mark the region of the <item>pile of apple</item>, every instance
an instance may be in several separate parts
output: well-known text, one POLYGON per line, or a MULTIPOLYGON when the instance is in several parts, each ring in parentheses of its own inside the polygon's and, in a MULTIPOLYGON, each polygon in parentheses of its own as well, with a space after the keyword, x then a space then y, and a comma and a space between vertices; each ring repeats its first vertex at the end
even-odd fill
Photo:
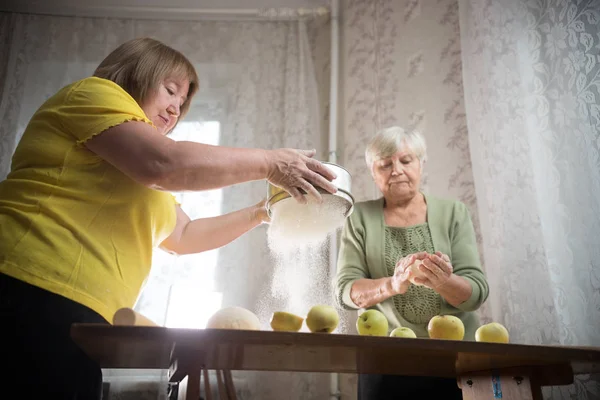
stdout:
MULTIPOLYGON (((305 318, 291 313, 280 311, 273 313, 270 324, 274 331, 298 332, 305 321, 310 332, 318 333, 331 333, 336 329, 339 323, 339 316, 335 308, 327 305, 316 305, 311 308, 305 318)), ((457 340, 463 340, 465 331, 464 325, 460 319, 451 315, 436 315, 429 321, 427 329, 430 338, 434 339, 457 340)), ((356 328, 359 335, 364 336, 388 336, 388 321, 383 313, 375 309, 371 309, 361 313, 356 322, 356 328)), ((475 334, 475 341, 480 342, 509 343, 509 334, 506 328, 501 324, 493 322, 479 326, 475 334)), ((389 335, 390 337, 417 338, 415 332, 407 327, 397 327, 389 335)))
POLYGON ((305 319, 297 315, 291 313, 280 311, 274 312, 271 319, 270 324, 274 331, 298 332, 306 320, 306 325, 311 332, 318 333, 331 333, 336 329, 339 323, 339 316, 335 308, 328 305, 314 305, 309 311, 305 319))
MULTIPOLYGON (((451 315, 437 315, 430 320, 427 326, 429 337, 433 339, 458 340, 463 340, 465 331, 464 325, 460 319, 451 315)), ((372 309, 364 312, 357 318, 356 327, 360 336, 387 336, 388 328, 388 322, 384 314, 377 310, 372 309)), ((476 342, 509 343, 509 334, 506 328, 501 324, 493 322, 480 326, 476 331, 475 336, 476 342)), ((407 327, 397 327, 389 335, 393 337, 416 338, 414 331, 407 327)))

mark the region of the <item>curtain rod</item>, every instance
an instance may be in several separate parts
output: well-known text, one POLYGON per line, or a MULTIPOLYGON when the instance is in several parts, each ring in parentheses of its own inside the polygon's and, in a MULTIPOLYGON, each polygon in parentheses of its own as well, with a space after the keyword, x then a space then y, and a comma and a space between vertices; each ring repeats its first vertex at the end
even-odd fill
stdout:
POLYGON ((45 3, 24 4, 18 1, 14 2, 9 1, 8 7, 2 7, 1 11, 15 12, 19 13, 61 16, 92 17, 98 17, 128 19, 182 20, 257 20, 264 21, 293 20, 309 18, 316 18, 329 15, 329 8, 325 7, 309 8, 268 8, 246 9, 186 8, 168 7, 97 6, 66 5, 58 7, 45 3))

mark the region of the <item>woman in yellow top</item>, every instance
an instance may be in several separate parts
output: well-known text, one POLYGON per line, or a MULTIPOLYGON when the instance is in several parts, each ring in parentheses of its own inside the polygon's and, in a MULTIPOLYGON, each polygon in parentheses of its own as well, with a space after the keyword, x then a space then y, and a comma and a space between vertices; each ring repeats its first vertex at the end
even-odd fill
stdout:
POLYGON ((2 361, 10 360, 13 375, 2 374, 0 380, 3 395, 11 386, 33 398, 100 399, 102 372, 70 339, 69 330, 72 323, 84 322, 107 323, 118 308, 133 306, 149 273, 153 249, 158 246, 176 254, 196 253, 223 246, 268 219, 262 202, 239 211, 213 218, 190 220, 167 191, 197 191, 219 188, 243 182, 264 179, 286 190, 299 201, 303 201, 302 191, 320 197, 313 184, 334 193, 336 189, 330 181, 336 177, 319 162, 313 159, 314 151, 243 149, 174 141, 166 136, 186 112, 198 87, 198 80, 194 67, 181 53, 153 39, 135 39, 120 46, 105 58, 91 77, 66 86, 45 102, 32 117, 13 157, 10 175, 0 185, 0 305, 3 335, 2 361))

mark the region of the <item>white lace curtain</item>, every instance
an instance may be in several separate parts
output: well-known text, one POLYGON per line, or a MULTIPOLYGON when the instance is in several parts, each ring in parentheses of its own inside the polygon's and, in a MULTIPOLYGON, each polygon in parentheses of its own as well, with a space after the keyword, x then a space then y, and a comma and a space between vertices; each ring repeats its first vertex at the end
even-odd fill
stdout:
MULTIPOLYGON (((460 10, 464 87, 471 152, 487 273, 490 283, 490 307, 493 319, 506 322, 514 341, 521 343, 600 346, 600 157, 600 1, 530 0, 461 1, 460 10)), ((552 399, 600 399, 600 376, 581 376, 573 386, 545 390, 552 399)))
MULTIPOLYGON (((184 22, 40 16, 0 13, 0 95, 0 180, 9 172, 11 155, 30 117, 40 104, 64 85, 90 75, 105 55, 120 44, 134 37, 154 37, 182 51, 196 66, 200 79, 200 90, 189 113, 173 137, 236 147, 276 148, 281 147, 316 148, 321 159, 326 155, 324 101, 329 97, 323 91, 328 83, 316 81, 326 76, 328 39, 327 20, 237 22, 219 21, 184 22)), ((267 329, 270 310, 259 309, 268 291, 274 264, 266 245, 266 226, 261 226, 223 249, 198 255, 175 257, 159 252, 155 255, 152 275, 135 309, 161 324, 168 322, 171 312, 187 314, 186 321, 202 322, 195 313, 231 305, 246 307, 260 315, 267 329), (212 296, 194 296, 195 293, 212 293, 212 296), (184 293, 176 303, 172 295, 184 293)), ((218 191, 179 195, 185 210, 194 218, 228 212, 254 204, 266 195, 266 182, 254 182, 218 191)), ((243 398, 271 399, 323 389, 317 397, 327 396, 327 386, 311 384, 317 377, 307 374, 279 374, 278 386, 261 384, 261 374, 237 373, 234 377, 243 398)), ((141 389, 123 387, 112 399, 126 394, 130 390, 140 390, 135 397, 156 398, 156 392, 141 389)), ((111 371, 104 371, 109 379, 131 381, 133 377, 111 371)), ((135 372, 136 378, 147 379, 149 375, 135 372)))

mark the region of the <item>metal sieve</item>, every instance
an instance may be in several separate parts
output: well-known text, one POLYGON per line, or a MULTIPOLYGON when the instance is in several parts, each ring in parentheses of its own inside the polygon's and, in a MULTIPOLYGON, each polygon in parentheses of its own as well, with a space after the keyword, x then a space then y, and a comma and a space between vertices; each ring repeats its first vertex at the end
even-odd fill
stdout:
MULTIPOLYGON (((323 196, 323 202, 327 201, 328 196, 335 196, 344 199, 347 206, 345 217, 347 217, 353 212, 354 199, 351 193, 351 186, 352 178, 350 173, 344 168, 336 164, 328 162, 322 162, 324 165, 335 173, 337 177, 332 182, 338 189, 336 193, 332 194, 319 187, 316 187, 317 191, 323 196)), ((281 201, 296 201, 284 190, 278 187, 268 183, 267 203, 266 206, 268 214, 271 218, 271 207, 275 204, 281 201)))

